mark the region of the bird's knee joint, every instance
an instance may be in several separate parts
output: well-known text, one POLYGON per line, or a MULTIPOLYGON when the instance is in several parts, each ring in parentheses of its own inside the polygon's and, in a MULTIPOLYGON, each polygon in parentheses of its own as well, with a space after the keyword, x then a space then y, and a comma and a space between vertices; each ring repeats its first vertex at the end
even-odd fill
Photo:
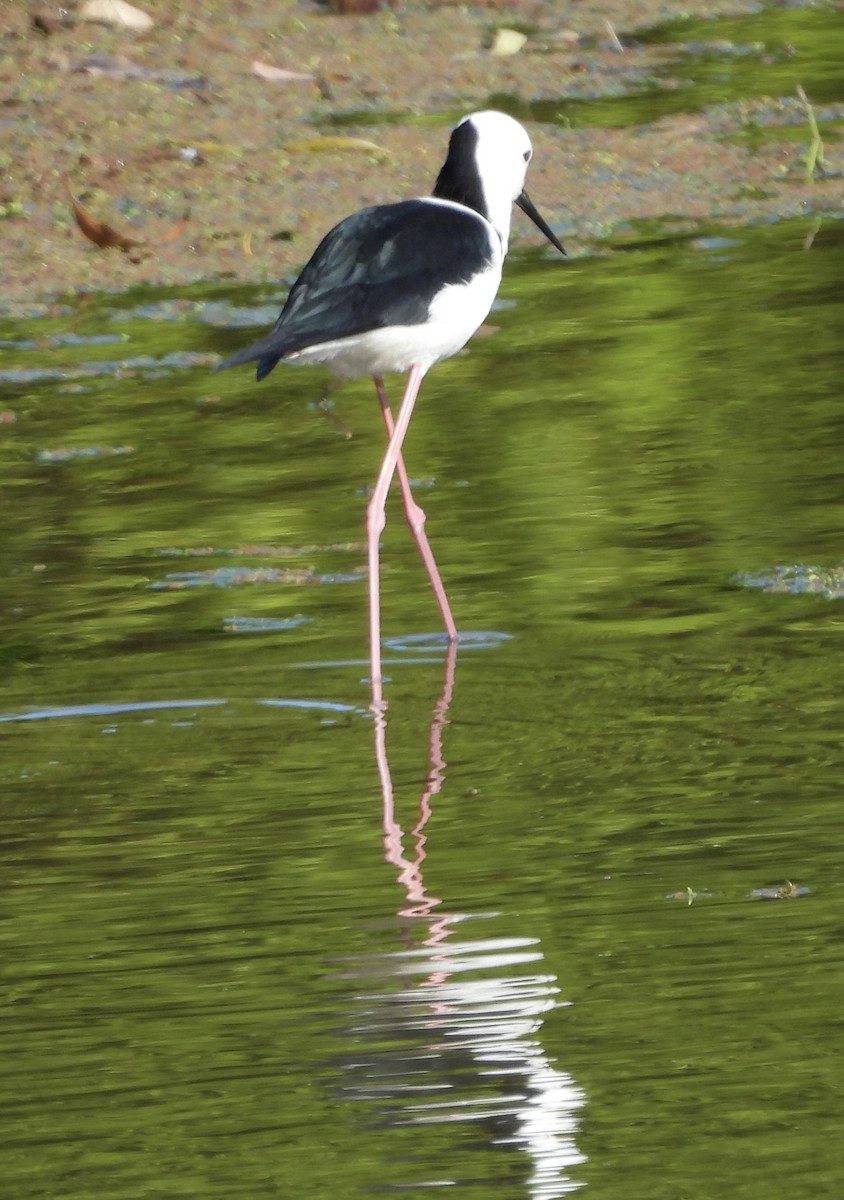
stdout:
POLYGON ((371 503, 367 506, 366 517, 366 527, 369 534, 379 536, 382 532, 386 523, 384 508, 371 503))
POLYGON ((426 514, 423 509, 416 505, 412 505, 407 508, 406 513, 408 522, 414 532, 423 532, 426 522, 426 514))

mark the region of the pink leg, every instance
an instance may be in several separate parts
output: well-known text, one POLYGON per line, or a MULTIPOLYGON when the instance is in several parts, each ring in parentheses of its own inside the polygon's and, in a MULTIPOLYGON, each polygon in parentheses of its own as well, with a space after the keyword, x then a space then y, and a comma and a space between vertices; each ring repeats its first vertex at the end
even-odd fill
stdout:
MULTIPOLYGON (((457 640, 457 630, 436 563, 425 532, 426 514, 413 498, 407 473, 402 455, 400 451, 396 460, 396 470, 399 478, 403 499, 406 518, 421 555, 450 641, 457 640)), ((387 400, 382 378, 377 375, 373 377, 388 436, 392 438, 394 431, 393 416, 387 400)))
POLYGON ((423 375, 422 369, 415 366, 410 369, 402 402, 367 510, 366 522, 367 536, 370 613, 370 649, 373 708, 377 713, 383 709, 380 639, 380 598, 379 539, 384 527, 386 498, 401 455, 401 451, 423 375))

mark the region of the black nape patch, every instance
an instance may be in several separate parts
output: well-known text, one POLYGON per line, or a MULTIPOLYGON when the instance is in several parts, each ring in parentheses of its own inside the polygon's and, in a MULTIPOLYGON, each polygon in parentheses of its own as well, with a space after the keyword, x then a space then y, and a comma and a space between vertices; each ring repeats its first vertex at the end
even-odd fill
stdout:
POLYGON ((473 209, 485 218, 489 218, 478 170, 476 156, 478 133, 471 121, 464 121, 453 130, 450 138, 447 158, 438 176, 432 193, 434 197, 459 203, 473 209))

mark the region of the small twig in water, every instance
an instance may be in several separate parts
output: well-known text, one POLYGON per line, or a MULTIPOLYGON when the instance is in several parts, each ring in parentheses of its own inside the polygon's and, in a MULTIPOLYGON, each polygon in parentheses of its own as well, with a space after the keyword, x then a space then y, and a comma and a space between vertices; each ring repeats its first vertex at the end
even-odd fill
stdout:
POLYGON ((808 251, 811 247, 817 234, 821 227, 822 221, 821 217, 817 216, 811 229, 806 236, 803 243, 803 247, 804 251, 808 251))
POLYGON ((615 50, 620 53, 624 53, 625 49, 617 34, 613 25, 609 19, 605 19, 604 24, 610 39, 612 45, 615 50))
POLYGON ((330 399, 331 394, 339 386, 337 382, 333 380, 326 385, 321 397, 316 406, 319 411, 343 436, 347 441, 353 437, 353 432, 334 411, 333 403, 330 399))
POLYGON ((802 86, 798 84, 796 89, 797 95, 803 106, 806 113, 811 135, 811 141, 805 158, 806 176, 808 180, 813 180, 816 166, 823 173, 825 165, 824 147, 814 110, 802 86))

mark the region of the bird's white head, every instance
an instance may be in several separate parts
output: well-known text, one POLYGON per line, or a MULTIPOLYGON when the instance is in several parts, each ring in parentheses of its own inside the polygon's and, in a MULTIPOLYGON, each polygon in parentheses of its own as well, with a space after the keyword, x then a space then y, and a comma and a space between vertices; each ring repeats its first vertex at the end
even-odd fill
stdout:
POLYGON ((533 150, 528 134, 520 123, 506 114, 491 109, 473 113, 463 119, 452 131, 447 158, 437 180, 433 193, 435 197, 451 200, 472 208, 490 221, 499 235, 505 253, 508 243, 513 202, 517 203, 561 252, 565 253, 562 246, 533 206, 524 190, 526 172, 533 150))

